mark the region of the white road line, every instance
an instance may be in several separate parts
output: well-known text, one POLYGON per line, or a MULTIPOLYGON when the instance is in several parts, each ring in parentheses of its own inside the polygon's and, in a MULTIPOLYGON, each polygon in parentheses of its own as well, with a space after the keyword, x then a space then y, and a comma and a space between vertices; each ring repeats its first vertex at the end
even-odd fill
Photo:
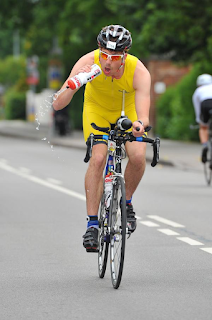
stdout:
POLYGON ((9 172, 13 173, 22 177, 26 179, 39 184, 45 186, 63 193, 68 195, 79 199, 83 201, 87 200, 86 199, 85 196, 76 192, 65 188, 60 186, 55 185, 51 183, 36 177, 25 173, 6 164, 0 162, 0 168, 9 172))
POLYGON ((191 245, 205 245, 203 243, 199 242, 188 237, 177 237, 178 240, 182 241, 191 245))
POLYGON ((202 250, 208 253, 212 254, 212 248, 199 248, 202 250))
POLYGON ((151 221, 140 221, 138 222, 149 227, 159 227, 159 225, 151 221))
POLYGON ((19 170, 27 174, 28 174, 32 171, 29 169, 24 167, 20 167, 19 170))
POLYGON ((58 185, 62 184, 62 182, 58 180, 51 178, 47 178, 46 180, 51 183, 54 184, 58 185))
POLYGON ((142 218, 136 215, 134 216, 139 220, 143 219, 142 218))
POLYGON ((166 219, 156 215, 148 215, 149 218, 157 221, 168 225, 174 227, 179 228, 183 228, 186 227, 182 225, 173 221, 166 219))
POLYGON ((6 159, 2 158, 0 158, 0 161, 4 163, 7 163, 8 161, 6 159))
POLYGON ((176 232, 169 229, 159 229, 157 230, 167 235, 173 236, 171 235, 175 236, 173 235, 178 235, 180 234, 176 232))

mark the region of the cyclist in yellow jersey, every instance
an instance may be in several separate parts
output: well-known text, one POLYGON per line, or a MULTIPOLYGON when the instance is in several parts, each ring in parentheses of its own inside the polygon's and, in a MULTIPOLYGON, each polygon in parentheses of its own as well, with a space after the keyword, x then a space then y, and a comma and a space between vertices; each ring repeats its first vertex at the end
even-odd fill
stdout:
MULTIPOLYGON (((145 133, 145 129, 149 124, 150 92, 151 79, 148 71, 139 59, 129 54, 128 51, 131 48, 132 40, 130 32, 122 26, 118 25, 111 25, 103 28, 97 37, 97 41, 99 49, 93 51, 81 57, 74 66, 70 74, 69 78, 74 76, 82 72, 90 72, 93 64, 98 64, 102 70, 102 74, 86 84, 84 97, 83 120, 83 127, 85 142, 91 133, 100 134, 92 128, 91 123, 93 122, 102 127, 113 125, 120 116, 122 105, 122 95, 125 90, 125 113, 133 123, 132 132, 135 137, 141 136, 145 133), (139 132, 135 129, 139 127, 139 132)), ((83 242, 85 248, 92 245, 94 249, 98 247, 98 209, 102 192, 102 176, 104 168, 106 162, 107 148, 105 141, 99 141, 93 147, 92 153, 85 179, 86 202, 88 219, 87 228, 83 242)), ((125 173, 127 218, 128 228, 132 233, 136 228, 136 219, 131 200, 134 193, 144 173, 145 167, 145 160, 146 144, 135 142, 126 142, 126 151, 129 159, 126 168, 125 173)), ((69 104, 77 89, 73 90, 66 90, 61 93, 53 103, 54 110, 60 110, 69 104)), ((67 87, 67 79, 61 89, 67 87)))

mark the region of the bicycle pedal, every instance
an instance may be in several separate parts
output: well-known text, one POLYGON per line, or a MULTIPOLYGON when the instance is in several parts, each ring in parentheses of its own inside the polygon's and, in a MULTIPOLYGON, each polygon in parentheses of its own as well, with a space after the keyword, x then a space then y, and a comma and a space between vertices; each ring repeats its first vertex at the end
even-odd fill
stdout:
POLYGON ((129 231, 127 233, 128 237, 126 238, 129 239, 132 233, 129 231))
POLYGON ((132 233, 127 226, 126 231, 127 239, 129 239, 132 233))
POLYGON ((86 252, 88 252, 91 253, 89 252, 98 253, 99 252, 99 248, 91 247, 86 247, 86 252))

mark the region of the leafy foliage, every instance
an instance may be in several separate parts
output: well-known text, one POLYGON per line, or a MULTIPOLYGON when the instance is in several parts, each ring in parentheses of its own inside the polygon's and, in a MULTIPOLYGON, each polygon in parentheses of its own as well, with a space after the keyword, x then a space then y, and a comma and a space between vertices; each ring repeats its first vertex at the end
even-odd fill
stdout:
POLYGON ((25 109, 26 101, 26 97, 25 92, 20 92, 13 88, 6 93, 5 98, 5 118, 9 120, 16 119, 21 119, 25 120, 26 116, 26 107, 25 109))
MULTIPOLYGON (((63 50, 63 61, 66 67, 71 67, 81 55, 96 48, 96 37, 99 31, 102 27, 111 23, 119 23, 125 26, 132 32, 133 40, 132 53, 141 57, 148 57, 152 54, 164 54, 171 53, 173 59, 180 61, 195 61, 211 58, 212 46, 212 5, 211 0, 194 1, 186 0, 163 0, 159 1, 153 0, 139 0, 136 4, 134 0, 106 0, 100 4, 98 0, 84 0, 80 1, 74 0, 36 0, 9 1, 2 0, 0 6, 0 42, 6 53, 8 52, 6 33, 19 29, 23 40, 22 49, 27 55, 37 54, 39 57, 50 54, 53 38, 58 36, 60 45, 63 50)), ((11 36, 9 40, 11 44, 11 36)))
POLYGON ((20 57, 16 59, 15 59, 11 56, 9 56, 4 59, 0 60, 0 83, 4 83, 7 89, 8 88, 15 86, 20 91, 24 91, 27 89, 26 82, 26 61, 24 57, 20 57))
POLYGON ((156 105, 157 115, 157 133, 163 138, 167 138, 177 140, 198 140, 198 131, 190 130, 189 125, 195 123, 195 115, 193 106, 192 101, 192 97, 193 93, 196 88, 196 80, 197 76, 201 73, 207 72, 212 73, 212 65, 207 62, 203 62, 195 65, 190 73, 183 78, 176 86, 169 87, 165 93, 161 97, 158 101, 156 105))
MULTIPOLYGON (((48 61, 53 54, 52 49, 54 38, 58 39, 62 52, 59 56, 64 66, 64 79, 68 76, 73 66, 80 56, 96 48, 96 37, 102 27, 109 24, 122 24, 131 31, 133 39, 131 53, 143 59, 148 59, 153 55, 164 56, 170 59, 187 63, 192 63, 206 61, 211 63, 212 51, 212 0, 181 0, 140 0, 136 2, 132 0, 107 0, 100 2, 96 0, 19 0, 0 0, 0 59, 12 54, 13 42, 13 37, 15 30, 19 30, 21 51, 26 57, 37 55, 40 61, 39 66, 41 78, 38 90, 46 86, 48 61)), ((179 95, 173 103, 170 116, 174 117, 181 112, 180 106, 182 102, 179 95)), ((81 106, 83 91, 80 90, 74 102, 77 112, 81 112, 81 106)), ((182 91, 191 95, 191 91, 181 87, 182 91)), ((0 78, 2 71, 2 66, 0 62, 0 78)), ((11 84, 11 80, 5 80, 7 84, 11 84)), ((10 73, 5 79, 14 76, 10 73)), ((190 101, 186 108, 190 110, 190 101)), ((183 104, 185 105, 185 96, 183 96, 183 104)), ((80 115, 75 116, 80 120, 80 115)), ((167 95, 172 94, 167 91, 167 95)), ((183 82, 182 86, 187 84, 183 82)), ((170 113, 170 110, 164 112, 170 113)))

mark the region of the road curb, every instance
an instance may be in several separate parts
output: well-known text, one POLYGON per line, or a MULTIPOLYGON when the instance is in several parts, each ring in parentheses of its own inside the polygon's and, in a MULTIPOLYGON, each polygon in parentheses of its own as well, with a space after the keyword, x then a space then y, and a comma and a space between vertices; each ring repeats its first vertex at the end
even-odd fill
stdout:
MULTIPOLYGON (((70 140, 68 141, 65 140, 61 141, 60 138, 47 138, 49 139, 51 144, 55 146, 59 146, 67 148, 73 148, 77 149, 84 150, 86 151, 86 147, 85 143, 76 139, 76 141, 71 142, 70 140)), ((0 136, 8 137, 12 137, 17 139, 21 139, 37 141, 42 140, 42 139, 46 134, 47 136, 46 132, 43 132, 43 134, 39 134, 39 137, 34 135, 35 134, 31 135, 30 134, 29 132, 28 135, 20 133, 14 132, 9 132, 1 131, 0 129, 0 136)), ((167 166, 172 167, 174 167, 175 166, 173 162, 167 160, 161 159, 160 159, 158 164, 167 166)), ((146 157, 146 161, 151 163, 152 162, 152 158, 148 156, 146 157)))

